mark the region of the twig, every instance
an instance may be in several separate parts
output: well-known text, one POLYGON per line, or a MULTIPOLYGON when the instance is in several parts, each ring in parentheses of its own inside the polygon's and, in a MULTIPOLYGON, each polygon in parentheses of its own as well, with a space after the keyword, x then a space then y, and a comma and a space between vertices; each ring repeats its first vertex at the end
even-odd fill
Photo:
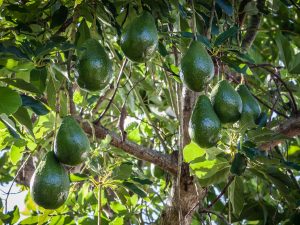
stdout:
POLYGON ((98 125, 100 121, 103 117, 110 107, 112 103, 117 92, 118 88, 123 72, 128 61, 128 60, 126 57, 125 60, 124 60, 119 73, 117 80, 116 86, 113 94, 107 106, 103 112, 101 114, 98 119, 94 121, 94 124, 98 125))
POLYGON ((207 30, 206 37, 209 39, 211 39, 211 33, 213 20, 214 16, 215 8, 215 0, 212 1, 211 11, 209 23, 209 26, 207 30))
POLYGON ((300 6, 298 5, 297 4, 294 0, 290 0, 293 5, 299 10, 300 10, 300 6))
POLYGON ((18 170, 14 178, 13 179, 8 191, 7 194, 5 201, 5 213, 7 213, 8 198, 10 194, 12 187, 16 179, 23 168, 29 159, 31 157, 32 153, 28 155, 28 156, 18 170))
MULTIPOLYGON (((227 183, 220 194, 211 202, 212 203, 208 205, 206 209, 202 209, 204 210, 207 210, 211 208, 224 194, 229 186, 233 181, 234 180, 234 176, 230 176, 228 181, 227 183)), ((191 213, 199 206, 200 202, 199 200, 197 204, 195 204, 195 205, 186 215, 186 217, 191 213)))
POLYGON ((199 210, 199 213, 210 213, 215 215, 221 219, 225 224, 230 225, 230 224, 226 219, 225 217, 218 213, 214 211, 207 209, 206 209, 199 210))

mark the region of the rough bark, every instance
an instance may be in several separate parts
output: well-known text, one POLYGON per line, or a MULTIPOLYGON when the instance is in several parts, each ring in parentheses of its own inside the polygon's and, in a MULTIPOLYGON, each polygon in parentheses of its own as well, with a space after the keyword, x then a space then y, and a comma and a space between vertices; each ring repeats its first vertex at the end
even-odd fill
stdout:
MULTIPOLYGON (((195 178, 190 174, 189 169, 189 165, 186 163, 182 163, 180 167, 181 171, 180 174, 180 178, 174 176, 173 182, 172 191, 169 197, 168 205, 162 213, 158 225, 189 225, 192 221, 192 217, 194 213, 199 207, 194 208, 195 205, 204 198, 205 194, 203 189, 196 185, 195 178), (182 217, 180 221, 180 216, 182 217)), ((188 88, 183 87, 182 94, 182 104, 181 115, 182 115, 180 123, 181 127, 181 134, 180 149, 182 150, 184 146, 190 143, 190 138, 188 132, 188 127, 191 114, 192 110, 198 94, 187 89, 188 88)), ((177 161, 181 162, 180 157, 177 161)))
MULTIPOLYGON (((142 146, 130 141, 126 140, 122 141, 122 137, 100 125, 96 125, 98 126, 94 126, 94 133, 96 137, 100 139, 104 139, 108 134, 111 138, 111 145, 121 149, 126 152, 138 158, 152 163, 156 165, 174 175, 176 175, 177 171, 177 160, 172 156, 174 155, 165 154, 161 152, 142 146)), ((93 130, 91 126, 88 122, 82 122, 82 127, 85 132, 91 135, 93 134, 93 130)))
MULTIPOLYGON (((273 129, 274 131, 274 135, 279 134, 286 136, 284 137, 292 138, 296 136, 300 135, 300 117, 298 114, 298 116, 290 118, 281 122, 281 124, 277 126, 273 129)), ((286 139, 284 139, 280 140, 270 141, 265 143, 260 146, 260 149, 266 150, 270 150, 271 149, 283 142, 286 139)))

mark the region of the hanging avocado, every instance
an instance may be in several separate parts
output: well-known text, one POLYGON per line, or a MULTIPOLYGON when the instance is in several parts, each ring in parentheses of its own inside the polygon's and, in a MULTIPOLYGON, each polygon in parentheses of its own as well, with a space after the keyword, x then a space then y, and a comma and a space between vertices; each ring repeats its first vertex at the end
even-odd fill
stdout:
POLYGON ((144 62, 152 56, 156 49, 158 42, 158 34, 154 19, 152 15, 148 11, 144 11, 140 16, 131 21, 125 29, 121 36, 120 45, 125 55, 131 60, 135 62, 144 62))
POLYGON ((213 77, 214 73, 214 67, 213 62, 211 58, 204 47, 200 42, 193 41, 189 47, 189 48, 183 57, 181 61, 181 76, 183 81, 188 88, 193 91, 198 92, 202 91, 204 89, 205 85, 209 83, 213 77))
POLYGON ((241 98, 234 88, 230 85, 228 81, 224 80, 222 80, 215 86, 211 94, 211 99, 214 110, 222 123, 233 123, 239 120, 241 116, 242 108, 242 102, 241 98))
POLYGON ((74 118, 70 116, 66 116, 62 121, 62 122, 56 136, 54 146, 54 151, 57 158, 60 162, 64 164, 73 166, 82 163, 86 158, 90 149, 90 144, 88 139, 86 135, 74 118))
POLYGON ((208 148, 212 147, 216 144, 219 139, 221 125, 220 121, 218 117, 214 111, 210 101, 208 97, 204 95, 200 95, 198 99, 192 113, 189 125, 189 133, 192 140, 202 148, 208 148))
POLYGON ((112 77, 112 65, 111 61, 106 53, 104 49, 99 42, 94 39, 88 39, 80 46, 79 57, 78 72, 79 74, 77 80, 78 85, 83 89, 90 91, 97 91, 101 90, 107 86, 112 77))
POLYGON ((34 173, 31 179, 30 186, 30 192, 33 199, 35 203, 42 207, 46 209, 54 209, 58 208, 63 205, 66 200, 68 196, 70 183, 68 175, 66 171, 63 167, 55 157, 53 152, 48 152, 43 160, 39 164, 34 173))
POLYGON ((242 119, 241 117, 242 122, 245 122, 251 120, 251 121, 254 125, 254 121, 256 121, 260 115, 261 111, 260 105, 258 103, 251 93, 245 85, 239 85, 237 89, 238 92, 242 100, 243 105, 242 112, 242 119))

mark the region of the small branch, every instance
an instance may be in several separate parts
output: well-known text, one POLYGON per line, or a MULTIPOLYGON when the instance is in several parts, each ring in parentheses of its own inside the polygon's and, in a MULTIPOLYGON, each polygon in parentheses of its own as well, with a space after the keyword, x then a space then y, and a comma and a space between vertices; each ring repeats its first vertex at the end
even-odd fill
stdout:
POLYGON ((124 60, 119 73, 117 80, 116 86, 113 94, 107 106, 103 112, 101 114, 98 119, 94 121, 94 124, 98 125, 100 121, 106 113, 110 107, 113 101, 115 96, 118 89, 119 84, 125 67, 128 61, 128 60, 126 57, 125 60, 124 60))
MULTIPOLYGON (((211 204, 208 205, 207 209, 203 209, 202 211, 206 210, 206 211, 212 207, 219 199, 223 196, 227 189, 234 179, 234 176, 230 176, 232 177, 229 177, 229 179, 227 183, 220 194, 216 197, 217 198, 213 200, 211 204)), ((198 203, 187 213, 186 217, 191 213, 199 206, 200 202, 199 200, 198 203)))
POLYGON ((225 217, 218 213, 214 211, 207 209, 206 209, 199 210, 199 213, 210 213, 215 215, 221 219, 226 225, 230 225, 230 224, 226 219, 225 217))
POLYGON ((215 199, 211 202, 212 203, 208 205, 207 209, 209 209, 222 197, 225 193, 227 189, 233 181, 234 180, 234 176, 230 176, 228 181, 227 183, 220 194, 215 198, 217 199, 215 199))
POLYGON ((300 6, 298 5, 297 4, 294 0, 290 0, 293 5, 299 10, 300 10, 300 6))
POLYGON ((30 158, 32 154, 29 154, 28 156, 22 164, 18 170, 15 176, 12 181, 7 193, 5 201, 5 213, 7 213, 8 201, 9 196, 13 185, 16 179, 23 168, 30 158))
POLYGON ((211 39, 211 33, 213 20, 214 16, 215 8, 215 0, 212 1, 211 11, 209 23, 209 27, 208 27, 206 35, 208 39, 211 39))
MULTIPOLYGON (((152 163, 158 166, 171 174, 176 175, 177 171, 177 162, 176 158, 172 157, 172 155, 162 153, 146 147, 142 146, 130 141, 126 140, 123 141, 122 138, 115 133, 109 130, 102 125, 94 126, 95 136, 100 139, 104 139, 107 135, 111 137, 111 145, 121 149, 131 155, 142 160, 152 163)), ((84 131, 88 134, 93 134, 93 130, 88 122, 82 122, 82 127, 84 131)), ((77 118, 80 123, 81 118, 77 118)))

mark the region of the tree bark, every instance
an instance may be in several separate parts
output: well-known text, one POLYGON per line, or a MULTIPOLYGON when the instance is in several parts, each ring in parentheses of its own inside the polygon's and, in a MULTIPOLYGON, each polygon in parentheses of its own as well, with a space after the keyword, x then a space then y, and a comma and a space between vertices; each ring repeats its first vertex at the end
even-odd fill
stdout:
MULTIPOLYGON (((188 164, 183 162, 179 167, 181 171, 179 179, 174 176, 173 182, 172 189, 171 193, 169 197, 168 205, 162 212, 158 225, 187 225, 191 224, 194 212, 199 208, 194 206, 205 197, 205 191, 197 185, 194 177, 190 173, 188 164)), ((185 87, 183 87, 182 94, 182 103, 180 127, 181 133, 180 131, 181 137, 180 146, 181 152, 185 145, 190 144, 190 139, 188 131, 189 122, 193 107, 195 103, 198 94, 189 90, 185 87)), ((180 163, 182 159, 179 158, 178 161, 180 163)), ((177 157, 181 157, 179 153, 177 157)))

